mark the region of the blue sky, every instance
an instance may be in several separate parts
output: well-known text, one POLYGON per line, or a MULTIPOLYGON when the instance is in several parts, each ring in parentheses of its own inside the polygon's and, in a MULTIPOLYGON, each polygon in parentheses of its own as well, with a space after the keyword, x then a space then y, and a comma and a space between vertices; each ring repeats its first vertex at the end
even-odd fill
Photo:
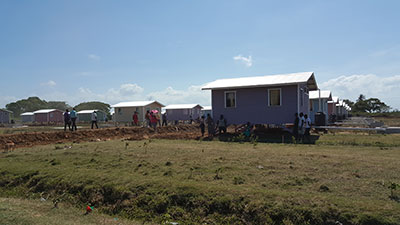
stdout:
POLYGON ((0 108, 11 101, 32 96, 38 96, 47 100, 62 100, 74 105, 84 101, 98 100, 113 104, 121 101, 155 99, 165 104, 180 103, 194 103, 209 104, 209 93, 198 89, 202 85, 215 79, 309 71, 314 71, 320 87, 332 90, 333 95, 354 100, 361 93, 371 97, 379 97, 394 108, 400 109, 400 37, 399 20, 400 1, 297 1, 183 1, 89 1, 22 1, 2 0, 0 4, 0 108))

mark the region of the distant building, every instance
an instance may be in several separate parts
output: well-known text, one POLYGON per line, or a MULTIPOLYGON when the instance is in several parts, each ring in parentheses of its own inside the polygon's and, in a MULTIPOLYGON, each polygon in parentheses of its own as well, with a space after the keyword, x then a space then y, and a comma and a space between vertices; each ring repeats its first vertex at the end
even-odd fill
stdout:
POLYGON ((317 112, 322 112, 325 116, 325 124, 328 124, 328 117, 329 119, 328 110, 328 101, 331 101, 332 99, 331 91, 325 90, 324 91, 320 90, 314 90, 316 91, 311 91, 309 92, 310 106, 310 114, 309 116, 313 124, 314 122, 315 124, 315 116, 317 112))
POLYGON ((22 123, 33 123, 34 121, 34 113, 32 112, 26 112, 21 114, 20 113, 22 123))
POLYGON ((211 90, 212 96, 212 114, 215 121, 223 114, 229 124, 244 124, 248 122, 255 124, 271 124, 280 125, 294 122, 294 114, 302 112, 309 115, 309 99, 308 92, 311 90, 317 90, 317 84, 313 72, 299 73, 276 75, 253 77, 247 77, 228 79, 223 79, 208 83, 202 90, 211 90))
POLYGON ((158 115, 161 119, 161 108, 165 106, 164 105, 156 101, 135 101, 131 102, 122 102, 112 106, 114 109, 114 121, 118 123, 131 123, 133 120, 133 116, 134 112, 138 112, 138 116, 139 122, 143 122, 145 119, 145 115, 147 111, 156 110, 158 111, 158 115))
POLYGON ((78 112, 77 113, 77 121, 80 122, 91 122, 91 117, 93 112, 96 111, 97 117, 97 121, 102 122, 106 121, 106 117, 107 115, 104 111, 98 110, 82 110, 78 112))
POLYGON ((333 96, 332 99, 333 100, 328 101, 328 113, 329 121, 331 122, 335 122, 336 120, 337 115, 337 111, 338 111, 336 106, 339 102, 339 98, 337 96, 333 96))
POLYGON ((5 109, 0 109, 0 124, 9 124, 11 121, 11 116, 13 112, 5 109))
POLYGON ((162 109, 165 109, 167 114, 167 119, 171 121, 187 121, 192 119, 194 120, 200 117, 201 115, 201 110, 203 107, 198 104, 173 104, 165 107, 162 109))
POLYGON ((56 109, 41 109, 43 110, 38 110, 33 112, 34 114, 34 122, 37 123, 61 123, 64 121, 63 116, 63 111, 56 109))
POLYGON ((201 111, 201 115, 205 117, 206 118, 209 113, 211 117, 212 115, 212 107, 210 106, 204 106, 202 110, 201 111))

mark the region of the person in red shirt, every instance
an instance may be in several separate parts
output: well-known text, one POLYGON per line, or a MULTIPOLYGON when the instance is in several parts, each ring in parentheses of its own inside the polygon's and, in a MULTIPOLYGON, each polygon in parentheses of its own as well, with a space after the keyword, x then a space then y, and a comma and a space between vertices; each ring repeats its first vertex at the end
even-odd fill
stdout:
POLYGON ((156 128, 157 126, 158 120, 156 116, 152 111, 150 114, 150 121, 151 127, 153 127, 156 132, 156 128))
POLYGON ((133 125, 138 126, 138 115, 136 111, 135 112, 133 116, 133 125))

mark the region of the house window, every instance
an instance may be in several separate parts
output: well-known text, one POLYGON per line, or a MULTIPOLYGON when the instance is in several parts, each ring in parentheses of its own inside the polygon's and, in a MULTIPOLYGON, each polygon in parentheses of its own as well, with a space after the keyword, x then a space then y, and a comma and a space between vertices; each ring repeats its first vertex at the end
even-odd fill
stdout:
POLYGON ((236 91, 229 91, 225 92, 225 108, 235 108, 236 106, 236 91))
POLYGON ((281 106, 281 89, 279 88, 277 89, 269 89, 268 92, 269 90, 268 106, 281 106))
POLYGON ((118 114, 121 115, 122 115, 122 112, 121 108, 118 108, 118 114))

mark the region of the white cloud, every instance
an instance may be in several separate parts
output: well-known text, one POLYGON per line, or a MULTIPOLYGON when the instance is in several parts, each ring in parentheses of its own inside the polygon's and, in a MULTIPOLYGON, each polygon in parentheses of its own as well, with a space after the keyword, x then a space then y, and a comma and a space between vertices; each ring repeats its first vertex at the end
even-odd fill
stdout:
POLYGON ((327 81, 320 84, 319 87, 326 90, 331 90, 333 95, 343 99, 349 99, 355 101, 360 94, 364 94, 368 98, 372 97, 376 97, 382 100, 387 104, 394 108, 400 109, 400 75, 391 76, 387 77, 382 77, 372 74, 360 75, 350 75, 346 76, 344 75, 337 78, 331 79, 327 81))
POLYGON ((101 57, 95 54, 89 54, 88 57, 89 59, 94 61, 98 61, 102 58, 101 57))
POLYGON ((252 57, 251 55, 248 57, 247 58, 241 55, 236 55, 238 56, 234 56, 233 58, 236 62, 237 61, 244 63, 247 67, 251 67, 252 65, 252 57))
POLYGON ((13 96, 4 96, 0 94, 1 98, 0 96, 0 108, 5 108, 6 105, 12 102, 14 102, 18 100, 19 99, 13 96))
POLYGON ((205 106, 210 105, 211 95, 210 91, 205 91, 201 90, 202 85, 196 86, 198 85, 193 85, 184 90, 178 90, 171 87, 167 87, 167 88, 161 91, 153 92, 148 94, 147 97, 148 100, 156 100, 166 105, 171 104, 195 103, 205 106))
POLYGON ((47 81, 49 82, 41 83, 41 86, 45 86, 52 87, 56 86, 56 82, 52 80, 47 81))

